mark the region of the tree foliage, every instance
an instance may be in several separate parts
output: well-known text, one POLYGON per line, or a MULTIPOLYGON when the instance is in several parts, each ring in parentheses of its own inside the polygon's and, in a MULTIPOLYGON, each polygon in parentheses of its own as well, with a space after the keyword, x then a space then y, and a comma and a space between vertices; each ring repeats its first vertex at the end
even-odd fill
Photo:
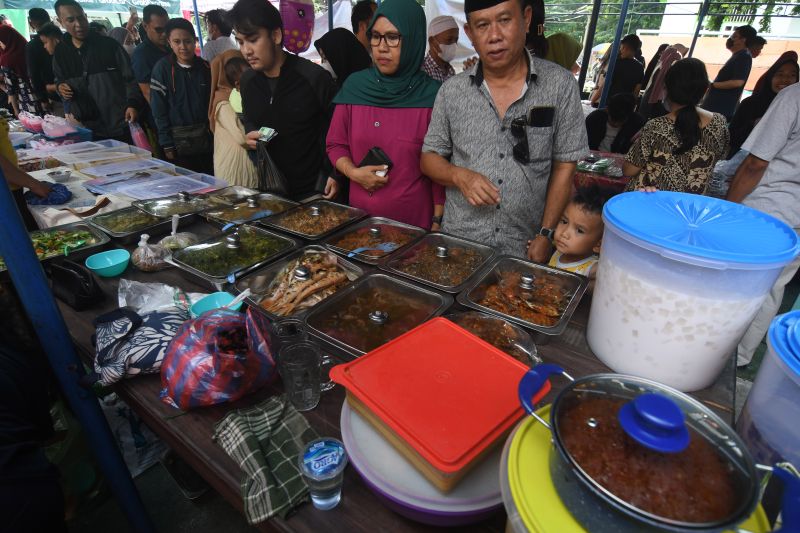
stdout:
MULTIPOLYGON (((572 0, 560 0, 546 4, 546 33, 550 34, 558 32, 568 33, 582 43, 592 10, 592 3, 579 4, 572 0)), ((623 36, 639 29, 660 29, 663 14, 666 4, 665 0, 630 0, 624 26, 623 36)), ((613 41, 622 5, 621 0, 610 0, 602 4, 594 39, 595 44, 607 43, 613 41)))

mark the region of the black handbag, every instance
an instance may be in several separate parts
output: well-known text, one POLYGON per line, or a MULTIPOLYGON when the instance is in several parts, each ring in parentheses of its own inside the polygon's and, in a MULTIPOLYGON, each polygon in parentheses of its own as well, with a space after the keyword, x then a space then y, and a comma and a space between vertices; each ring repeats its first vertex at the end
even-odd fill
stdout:
POLYGON ((50 265, 50 273, 52 281, 52 289, 55 296, 77 311, 86 309, 103 300, 104 295, 92 273, 82 265, 66 259, 50 265))
POLYGON ((175 126, 171 128, 171 131, 176 151, 179 157, 193 156, 213 153, 212 138, 207 123, 186 126, 175 126))

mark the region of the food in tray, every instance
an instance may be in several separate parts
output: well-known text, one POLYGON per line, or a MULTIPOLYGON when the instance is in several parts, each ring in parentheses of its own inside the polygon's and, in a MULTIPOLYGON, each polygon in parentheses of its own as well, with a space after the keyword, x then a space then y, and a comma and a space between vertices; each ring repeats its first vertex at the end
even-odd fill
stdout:
POLYGON ((564 446, 582 470, 615 496, 642 510, 658 516, 691 523, 712 523, 730 516, 735 510, 737 499, 732 467, 708 441, 689 426, 690 440, 688 448, 679 453, 662 453, 648 449, 630 438, 622 428, 617 415, 625 400, 599 397, 586 397, 566 407, 560 419, 559 430, 564 446), (587 421, 593 419, 596 424, 587 432, 587 421))
POLYGON ((219 278, 259 263, 283 249, 287 246, 287 241, 244 228, 236 232, 227 234, 222 239, 215 242, 202 243, 184 249, 176 253, 174 257, 184 264, 209 276, 219 278), (238 234, 238 246, 230 247, 228 239, 238 234))
POLYGON ((535 277, 530 288, 524 288, 523 275, 519 272, 498 272, 499 280, 486 287, 484 296, 477 303, 483 306, 534 324, 547 327, 551 327, 557 324, 569 301, 570 293, 556 282, 544 276, 535 277))
POLYGON ((323 317, 315 328, 347 345, 355 347, 365 352, 372 350, 410 330, 425 321, 431 313, 431 309, 420 302, 418 298, 414 298, 397 290, 380 287, 372 287, 361 293, 356 293, 338 302, 336 308, 331 310, 323 317), (380 312, 380 321, 375 320, 376 312, 380 312))
POLYGON ((295 204, 283 200, 275 199, 260 199, 255 202, 255 205, 247 204, 243 204, 214 211, 208 213, 208 217, 221 220, 230 223, 239 224, 254 220, 282 212, 295 204))
POLYGON ((447 257, 440 257, 437 253, 437 246, 425 246, 419 248, 415 253, 397 263, 394 268, 408 275, 439 285, 447 287, 455 287, 464 282, 484 261, 485 257, 475 250, 470 248, 455 246, 447 248, 447 257))
POLYGON ((373 224, 353 231, 343 236, 330 245, 345 251, 351 252, 361 250, 357 254, 375 258, 382 257, 403 246, 419 235, 423 231, 386 224, 373 224))
POLYGON ((501 319, 475 313, 466 312, 456 317, 448 317, 461 327, 518 360, 530 366, 535 361, 529 353, 520 346, 520 334, 514 326, 501 319))
POLYGON ((264 292, 267 296, 260 303, 261 307, 273 314, 281 316, 286 316, 294 314, 311 307, 333 294, 345 285, 349 280, 347 273, 339 264, 335 254, 323 252, 307 252, 296 259, 288 262, 278 273, 264 292))
POLYGON ((93 218, 93 223, 112 233, 130 233, 139 231, 163 221, 164 220, 160 218, 135 208, 126 208, 112 212, 99 215, 93 218))
POLYGON ((287 213, 274 222, 277 225, 288 230, 305 235, 314 236, 321 235, 351 220, 352 215, 347 208, 328 204, 314 204, 299 208, 287 213), (318 211, 318 214, 313 214, 318 211))
MULTIPOLYGON (((85 230, 43 230, 32 232, 30 235, 34 249, 39 260, 47 259, 55 256, 65 255, 74 250, 97 243, 97 237, 90 232, 85 230)), ((0 269, 5 270, 6 266, 1 257, 0 260, 0 269)))

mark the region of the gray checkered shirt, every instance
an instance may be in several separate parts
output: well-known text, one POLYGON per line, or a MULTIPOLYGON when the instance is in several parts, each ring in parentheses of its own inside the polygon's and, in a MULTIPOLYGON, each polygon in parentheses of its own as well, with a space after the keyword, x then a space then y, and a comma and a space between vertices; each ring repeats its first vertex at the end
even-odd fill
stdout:
POLYGON ((439 154, 455 165, 468 168, 485 176, 500 190, 501 202, 496 206, 472 207, 457 188, 451 187, 446 191, 443 231, 470 238, 495 247, 502 253, 522 257, 526 256, 526 242, 536 234, 543 214, 552 161, 576 161, 588 154, 588 143, 577 83, 569 71, 552 62, 530 56, 529 80, 522 96, 509 107, 504 118, 500 119, 483 76, 480 63, 444 83, 437 96, 422 150, 439 154), (530 125, 526 128, 530 160, 527 166, 517 162, 513 156, 513 147, 517 142, 510 130, 511 120, 528 114, 530 109, 552 107, 554 111, 552 125, 543 127, 530 125))

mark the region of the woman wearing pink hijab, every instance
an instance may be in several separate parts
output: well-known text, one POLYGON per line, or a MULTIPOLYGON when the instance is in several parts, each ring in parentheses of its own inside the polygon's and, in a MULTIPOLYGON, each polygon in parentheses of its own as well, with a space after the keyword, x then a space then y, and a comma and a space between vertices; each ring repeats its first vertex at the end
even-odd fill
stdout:
POLYGON ((33 92, 28 75, 26 63, 25 49, 27 42, 25 38, 11 26, 5 25, 0 25, 0 79, 12 105, 15 115, 19 115, 19 111, 26 111, 38 115, 43 115, 43 107, 33 92))

